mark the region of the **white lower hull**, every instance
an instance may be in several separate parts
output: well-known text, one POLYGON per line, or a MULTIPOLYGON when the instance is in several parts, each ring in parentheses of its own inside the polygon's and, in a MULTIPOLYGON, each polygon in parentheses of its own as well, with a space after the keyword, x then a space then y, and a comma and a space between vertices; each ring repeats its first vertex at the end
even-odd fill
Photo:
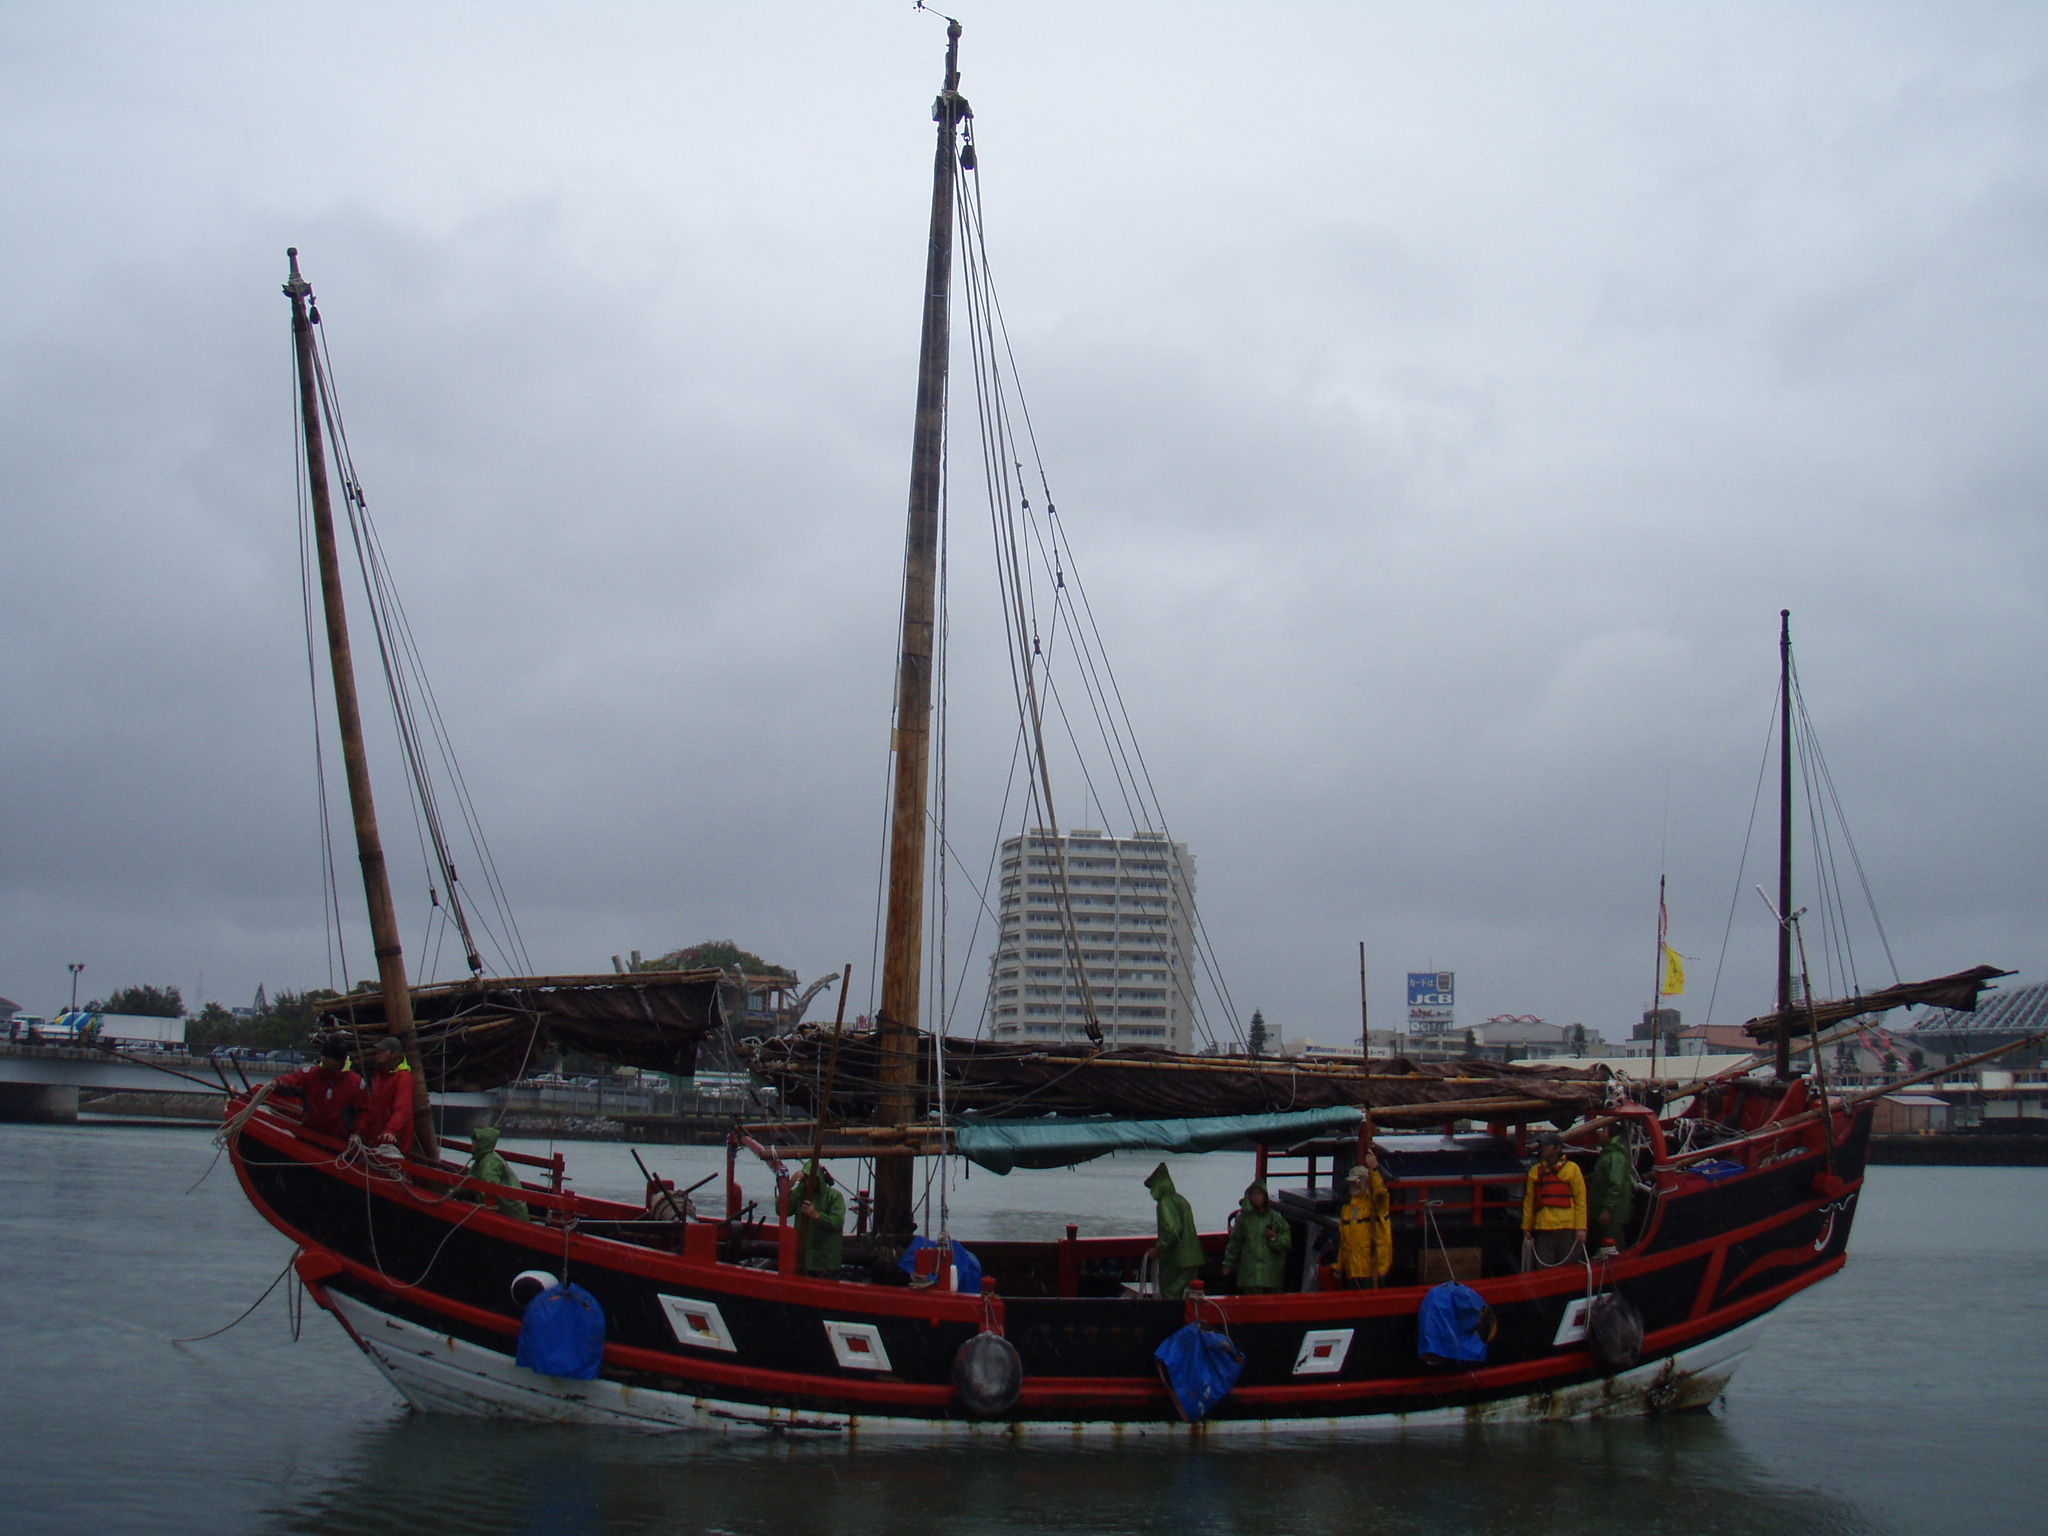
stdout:
POLYGON ((604 1380, 580 1381, 544 1376, 517 1366, 506 1356, 405 1321, 331 1292, 327 1303, 343 1318, 368 1355, 407 1402, 422 1412, 612 1426, 655 1432, 748 1430, 863 1438, 948 1440, 975 1437, 1039 1440, 1177 1435, 1241 1437, 1376 1433, 1422 1428, 1644 1414, 1705 1406, 1721 1395, 1767 1320, 1761 1317, 1708 1341, 1610 1378, 1567 1388, 1459 1408, 1339 1417, 1217 1420, 1190 1426, 1168 1421, 974 1421, 804 1412, 633 1387, 604 1380))

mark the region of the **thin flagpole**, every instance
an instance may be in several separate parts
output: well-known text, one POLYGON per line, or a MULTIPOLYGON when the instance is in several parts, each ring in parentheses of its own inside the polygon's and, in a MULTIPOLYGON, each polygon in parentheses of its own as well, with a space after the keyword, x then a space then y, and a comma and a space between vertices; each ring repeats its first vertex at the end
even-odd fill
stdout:
POLYGON ((1651 1077, 1655 1080, 1660 1074, 1662 990, 1668 930, 1668 914, 1666 904, 1666 875, 1660 873, 1656 949, 1653 970, 1653 1002, 1650 1020, 1653 1044, 1651 1077))
POLYGON ((1370 1039, 1365 946, 1364 941, 1359 942, 1359 966, 1362 1063, 1364 1072, 1365 1092, 1364 1118, 1361 1129, 1362 1140, 1360 1151, 1361 1162, 1376 1133, 1375 1129, 1371 1093, 1373 1076, 1370 1059, 1370 1039))

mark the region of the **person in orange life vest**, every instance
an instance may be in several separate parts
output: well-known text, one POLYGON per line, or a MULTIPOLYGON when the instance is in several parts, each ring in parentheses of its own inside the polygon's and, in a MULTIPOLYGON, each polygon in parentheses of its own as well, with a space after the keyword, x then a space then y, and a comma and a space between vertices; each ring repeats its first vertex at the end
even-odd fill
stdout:
POLYGON ((410 1154, 414 1144, 414 1097, 412 1072, 396 1038, 386 1035, 371 1042, 368 1048, 370 1074, 365 1105, 357 1117, 356 1134, 369 1147, 390 1147, 400 1154, 410 1154))
POLYGON ((1552 1131, 1537 1137, 1538 1161, 1528 1174, 1523 1203, 1523 1229, 1525 1233, 1525 1270, 1552 1267, 1569 1261, 1583 1249, 1587 1223, 1587 1191, 1581 1170, 1565 1158, 1563 1138, 1552 1131))
POLYGON ((321 1047, 317 1064, 296 1070, 275 1079, 274 1094, 303 1097, 305 1106, 302 1118, 304 1129, 345 1141, 352 1131, 354 1117, 365 1095, 361 1078, 347 1067, 347 1046, 339 1039, 328 1039, 321 1047))

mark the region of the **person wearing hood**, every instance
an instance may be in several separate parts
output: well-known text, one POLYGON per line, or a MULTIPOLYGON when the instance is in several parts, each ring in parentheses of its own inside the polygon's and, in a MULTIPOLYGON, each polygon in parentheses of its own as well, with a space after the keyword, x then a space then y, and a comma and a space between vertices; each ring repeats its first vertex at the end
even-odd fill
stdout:
POLYGON ((1183 1299, 1190 1283, 1198 1276, 1206 1259, 1190 1203, 1176 1191, 1165 1163, 1161 1162, 1145 1182, 1157 1206, 1157 1241, 1153 1253, 1157 1261, 1159 1295, 1165 1299, 1183 1299))
POLYGON ((804 1274, 838 1279, 842 1269, 846 1202, 827 1168, 816 1162, 800 1174, 788 1190, 786 1211, 794 1214, 799 1271, 804 1274))
POLYGON ((1626 1139, 1616 1135, 1614 1125, 1600 1125, 1594 1132, 1599 1148, 1588 1182, 1588 1205, 1592 1218, 1592 1233, 1597 1258, 1613 1258, 1627 1241, 1627 1230, 1633 1210, 1634 1174, 1626 1139))
POLYGON ((1235 1278, 1238 1294, 1269 1294, 1279 1292, 1283 1281, 1285 1256, 1292 1248, 1292 1231, 1288 1222, 1272 1207, 1264 1181, 1256 1180, 1245 1190, 1223 1259, 1223 1275, 1235 1278))
POLYGON ((1337 1270, 1341 1283, 1349 1288, 1376 1287, 1391 1267, 1393 1252, 1390 1196, 1375 1152, 1369 1150, 1363 1162, 1352 1166, 1347 1176, 1349 1198, 1339 1217, 1340 1239, 1337 1270))
MULTIPOLYGON (((472 1156, 467 1172, 468 1176, 481 1182, 517 1189, 524 1187, 505 1158, 497 1149, 500 1133, 499 1127, 484 1126, 477 1129, 472 1135, 472 1156)), ((523 1220, 530 1219, 529 1209, 524 1202, 504 1196, 497 1196, 492 1198, 498 1212, 523 1220)))

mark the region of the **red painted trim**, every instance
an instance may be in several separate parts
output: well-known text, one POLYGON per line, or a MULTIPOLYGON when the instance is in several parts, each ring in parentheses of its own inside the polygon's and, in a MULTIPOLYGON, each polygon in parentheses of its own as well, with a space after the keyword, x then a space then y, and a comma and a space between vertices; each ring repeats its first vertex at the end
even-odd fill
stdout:
MULTIPOLYGON (((847 1377, 826 1377, 768 1370, 614 1344, 605 1349, 609 1364, 692 1383, 706 1383, 771 1395, 808 1396, 905 1408, 944 1409, 953 1397, 949 1387, 847 1377)), ((1231 1396, 1237 1401, 1275 1410, 1307 1404, 1333 1405, 1403 1396, 1461 1396, 1533 1387, 1548 1379, 1581 1376, 1597 1368, 1589 1352, 1573 1351, 1531 1361, 1464 1372, 1327 1383, 1293 1383, 1241 1388, 1231 1396)), ((1157 1383, 1144 1378, 1028 1378, 1020 1402, 1028 1410, 1051 1411, 1068 1404, 1125 1414, 1159 1410, 1166 1396, 1157 1383)), ((1654 1358, 1726 1331, 1771 1309, 1793 1294, 1838 1272, 1847 1259, 1841 1255, 1752 1298, 1647 1336, 1643 1351, 1654 1358)), ((516 1337, 517 1325, 512 1320, 425 1292, 420 1303, 471 1326, 516 1337)), ((371 1287, 384 1288, 373 1272, 329 1254, 371 1287)))
MULTIPOLYGON (((664 1284, 830 1311, 847 1308, 850 1300, 842 1282, 782 1276, 719 1262, 706 1263, 606 1239, 574 1234, 569 1245, 570 1258, 664 1284)), ((1412 1313, 1426 1287, 1209 1299, 1229 1322, 1324 1322, 1412 1313)), ((1756 1237, 1818 1209, 1826 1201, 1816 1196, 1747 1225, 1656 1254, 1624 1256, 1611 1269, 1614 1284, 1652 1274, 1756 1237)), ((980 1322, 979 1297, 865 1286, 854 1308, 865 1314, 940 1322, 980 1322)), ((1583 1273, 1552 1271, 1539 1274, 1494 1277, 1477 1282, 1473 1288, 1494 1305, 1577 1293, 1583 1287, 1583 1273)), ((470 1226, 558 1261, 563 1249, 559 1230, 500 1215, 493 1208, 464 1206, 470 1226)), ((441 1220, 436 1204, 419 1201, 408 1189, 379 1180, 372 1187, 379 1196, 441 1220)), ((308 1244, 259 1199, 237 1158, 236 1171, 250 1199, 273 1224, 308 1244)), ((353 1168, 319 1169, 360 1189, 367 1180, 353 1168)), ((259 1135, 259 1140, 298 1162, 317 1167, 287 1144, 259 1135)), ((1081 1239, 1080 1248, 1124 1242, 1120 1239, 1081 1239)), ((370 1272, 364 1276, 383 1288, 391 1282, 370 1272)))
MULTIPOLYGON (((866 1287, 854 1297, 839 1282, 784 1280, 731 1266, 688 1263, 607 1240, 575 1236, 570 1259, 583 1249, 587 1262, 687 1289, 749 1295, 814 1308, 821 1314, 834 1310, 936 1321, 980 1321, 980 1297, 942 1297, 866 1287)), ((944 1410, 953 1398, 950 1387, 846 1376, 826 1377, 771 1370, 611 1343, 605 1359, 620 1368, 712 1387, 932 1413, 944 1410)), ((1240 1403, 1279 1411, 1314 1404, 1333 1408, 1398 1396, 1453 1397, 1504 1392, 1595 1371, 1590 1353, 1573 1350, 1541 1359, 1459 1373, 1241 1388, 1233 1397, 1240 1403)), ((318 1244, 283 1221, 259 1198, 239 1156, 236 1173, 250 1199, 273 1225, 307 1249, 299 1264, 319 1270, 321 1280, 345 1271, 375 1291, 410 1295, 417 1305, 493 1334, 516 1337, 517 1322, 425 1290, 411 1290, 318 1244)), ((1420 1288, 1415 1290, 1211 1299, 1228 1319, 1251 1322, 1346 1320, 1410 1313, 1420 1288)), ((1053 1413, 1070 1404, 1110 1416, 1165 1417, 1166 1392, 1150 1378, 1038 1378, 1025 1381, 1020 1403, 1029 1412, 1053 1413)), ((1847 1257, 1839 1255, 1739 1303, 1703 1311, 1697 1303, 1685 1323, 1650 1334, 1644 1353, 1654 1358, 1717 1335, 1767 1312, 1791 1295, 1839 1271, 1847 1257)), ((1826 1202, 1804 1201, 1749 1226, 1614 1268, 1616 1282, 1710 1254, 1701 1294, 1709 1297, 1729 1245, 1782 1225, 1826 1202)), ((1482 1281, 1481 1293, 1509 1302, 1577 1292, 1583 1281, 1553 1274, 1482 1281)), ((542 1254, 561 1254, 557 1232, 502 1217, 483 1206, 468 1217, 542 1254)), ((365 1180, 352 1169, 325 1169, 263 1135, 258 1139, 302 1164, 361 1187, 365 1180)), ((1802 1251, 1794 1247, 1750 1264, 1736 1283, 1763 1269, 1799 1261, 1802 1251)), ((384 1198, 436 1214, 404 1189, 388 1186, 376 1190, 384 1198)), ((321 1284, 310 1284, 318 1303, 334 1311, 321 1284)))
MULTIPOLYGON (((775 1274, 717 1262, 707 1264, 604 1238, 575 1233, 569 1243, 570 1263, 581 1261, 665 1284, 710 1288, 755 1299, 834 1310, 849 1306, 844 1282, 775 1274)), ((857 1310, 867 1314, 945 1322, 980 1322, 981 1312, 979 1296, 864 1286, 857 1310)), ((491 1206, 462 1204, 466 1225, 559 1261, 564 1250, 560 1229, 501 1215, 491 1206)), ((383 1180, 369 1181, 354 1168, 325 1167, 269 1135, 256 1138, 291 1159, 360 1190, 367 1181, 377 1196, 439 1220, 446 1220, 439 1201, 422 1201, 408 1188, 383 1180)), ((309 1244, 259 1198, 237 1157, 236 1173, 253 1205, 280 1230, 309 1244)), ((256 1131, 260 1121, 252 1120, 243 1135, 256 1131)), ((638 1207, 624 1207, 630 1214, 639 1214, 638 1207)))
MULTIPOLYGON (((1329 1401, 1348 1394, 1369 1397, 1411 1394, 1450 1395, 1445 1388, 1453 1384, 1462 1391, 1490 1391, 1536 1383, 1546 1376, 1580 1375, 1598 1368, 1589 1352, 1575 1351, 1514 1365, 1484 1368, 1472 1372, 1332 1384, 1275 1386, 1242 1388, 1231 1395, 1242 1402, 1291 1403, 1329 1401)), ((1838 1271, 1845 1260, 1839 1257, 1742 1303, 1721 1309, 1696 1323, 1690 1321, 1645 1336, 1644 1356, 1654 1358, 1722 1333, 1771 1309, 1784 1299, 1838 1271)))
MULTIPOLYGON (((928 1385, 855 1377, 828 1377, 769 1370, 608 1342, 604 1350, 607 1364, 691 1382, 707 1382, 764 1393, 860 1399, 909 1406, 943 1407, 953 1396, 950 1385, 928 1385)), ((520 1330, 517 1321, 432 1293, 413 1293, 414 1302, 464 1324, 514 1338, 520 1330)), ((375 1273, 344 1259, 348 1272, 376 1289, 390 1289, 375 1273)))
POLYGON ((1812 1245, 1808 1244, 1773 1251, 1754 1260, 1728 1283, 1727 1289, 1737 1288, 1754 1276, 1774 1269, 1807 1261, 1813 1257, 1812 1245))
POLYGON ((1711 1311, 1713 1302, 1720 1289, 1720 1279, 1724 1269, 1728 1248, 1724 1245, 1713 1250, 1703 1275, 1694 1303, 1688 1315, 1688 1320, 1696 1320, 1705 1316, 1711 1311))

